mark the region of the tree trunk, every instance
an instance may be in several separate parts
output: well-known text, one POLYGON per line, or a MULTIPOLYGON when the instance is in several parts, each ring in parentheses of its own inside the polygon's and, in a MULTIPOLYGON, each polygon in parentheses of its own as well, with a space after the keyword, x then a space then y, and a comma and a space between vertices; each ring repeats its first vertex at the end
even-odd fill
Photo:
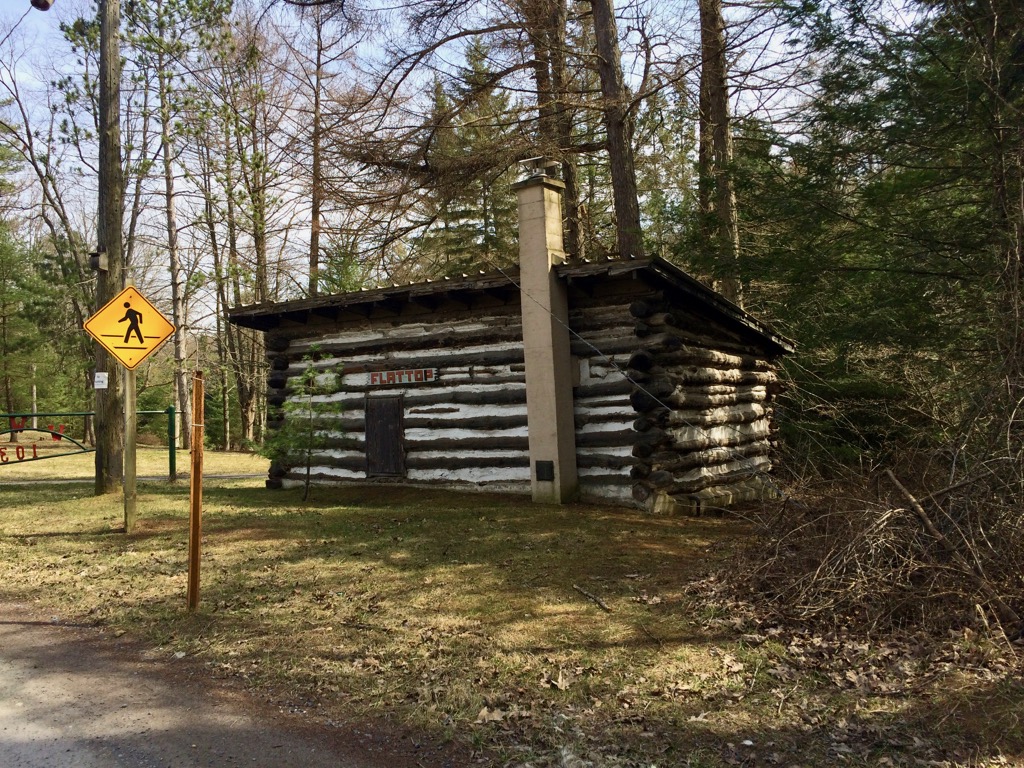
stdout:
POLYGON ((540 151, 545 155, 559 160, 566 188, 562 197, 565 208, 564 248, 571 258, 585 258, 584 243, 581 233, 580 212, 580 189, 577 169, 569 154, 573 146, 572 131, 572 115, 567 105, 569 83, 566 68, 566 29, 568 14, 565 0, 546 0, 541 4, 528 6, 527 23, 533 48, 533 67, 538 109, 538 132, 540 139, 540 151))
POLYGON ((711 245, 712 253, 721 266, 718 271, 725 276, 719 279, 717 287, 724 296, 738 305, 742 304, 741 282, 736 272, 739 256, 739 241, 737 203, 731 171, 732 143, 729 109, 725 31, 721 0, 699 0, 701 47, 699 170, 699 202, 701 209, 704 241, 711 245), (714 190, 713 217, 711 196, 714 190))
POLYGON ((579 175, 574 161, 568 153, 573 146, 572 127, 572 114, 567 103, 569 83, 566 64, 566 28, 568 21, 568 14, 565 0, 552 0, 549 17, 551 34, 550 50, 551 82, 553 100, 553 116, 562 164, 562 179, 566 186, 563 196, 565 210, 564 247, 570 258, 586 259, 584 240, 582 236, 579 175))
MULTIPOLYGON (((258 340, 244 329, 236 327, 230 330, 227 335, 230 353, 233 360, 233 369, 240 412, 240 441, 243 445, 254 441, 255 432, 257 385, 260 360, 254 358, 251 350, 258 340)), ((238 252, 238 234, 237 207, 234 203, 233 195, 228 194, 226 198, 227 210, 228 253, 227 257, 233 295, 233 306, 241 306, 243 302, 240 278, 241 268, 238 252)), ((234 175, 229 151, 225 168, 225 187, 228 191, 234 188, 234 175)), ((225 149, 233 145, 232 128, 229 122, 225 121, 225 149)))
POLYGON ((632 145, 632 122, 629 110, 629 94, 624 82, 621 64, 621 56, 612 0, 591 0, 598 59, 598 68, 604 105, 603 111, 607 137, 616 225, 618 253, 620 258, 639 257, 644 255, 634 160, 632 145))
POLYGON ((323 17, 319 14, 315 18, 316 32, 315 71, 313 95, 312 156, 311 225, 309 259, 309 283, 308 292, 310 296, 316 296, 318 292, 321 224, 321 212, 323 193, 322 162, 322 136, 323 132, 322 119, 323 55, 323 17))
MULTIPOLYGON (((165 206, 165 216, 172 305, 174 368, 173 376, 174 394, 180 427, 178 431, 178 445, 184 449, 190 445, 191 425, 190 389, 186 376, 186 331, 187 321, 182 286, 182 274, 178 244, 174 177, 173 172, 173 146, 170 134, 171 111, 170 104, 170 86, 166 59, 162 55, 158 59, 158 78, 161 124, 161 150, 163 162, 165 206)), ((165 30, 160 28, 160 37, 164 37, 165 30)))

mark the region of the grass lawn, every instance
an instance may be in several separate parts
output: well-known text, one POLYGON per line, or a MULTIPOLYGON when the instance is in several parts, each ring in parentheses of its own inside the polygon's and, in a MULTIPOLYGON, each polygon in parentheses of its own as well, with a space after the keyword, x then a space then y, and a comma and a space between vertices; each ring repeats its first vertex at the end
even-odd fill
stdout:
POLYGON ((205 487, 201 607, 195 616, 185 612, 188 484, 142 483, 139 489, 140 522, 133 536, 113 532, 123 523, 119 497, 93 497, 90 484, 0 486, 0 600, 28 602, 65 620, 87 621, 141 640, 157 657, 186 658, 325 724, 367 718, 410 726, 436 739, 451 739, 467 751, 467 765, 552 766, 908 765, 973 766, 1021 764, 1024 687, 1014 672, 1016 650, 966 635, 925 654, 910 640, 830 635, 761 623, 757 609, 718 591, 713 573, 741 566, 751 531, 739 518, 656 517, 610 507, 533 505, 523 498, 375 487, 315 488, 305 504, 300 490, 268 491, 254 480, 210 480, 205 487))
MULTIPOLYGON (((0 457, 0 485, 38 480, 75 480, 92 481, 95 475, 95 453, 80 453, 74 445, 66 441, 57 442, 40 440, 36 442, 36 456, 51 458, 18 461, 17 444, 0 442, 3 453, 0 457)), ((208 451, 204 452, 204 474, 254 474, 265 475, 270 461, 257 455, 246 453, 208 451)), ((138 446, 137 451, 136 471, 138 477, 165 478, 169 476, 169 449, 165 447, 148 447, 138 446)), ((175 463, 179 477, 187 477, 190 470, 190 455, 187 449, 177 449, 175 463)), ((32 457, 32 442, 26 441, 20 444, 25 457, 32 457)))

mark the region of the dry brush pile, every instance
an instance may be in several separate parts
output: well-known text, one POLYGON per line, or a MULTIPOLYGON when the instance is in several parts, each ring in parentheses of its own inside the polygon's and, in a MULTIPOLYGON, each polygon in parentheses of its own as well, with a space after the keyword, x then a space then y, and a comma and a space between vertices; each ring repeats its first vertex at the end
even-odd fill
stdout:
POLYGON ((963 478, 929 490, 924 481, 913 484, 886 468, 860 484, 849 479, 799 486, 785 499, 751 513, 758 525, 741 578, 745 589, 766 598, 779 617, 813 626, 844 626, 868 631, 921 630, 939 635, 969 627, 1018 644, 1024 640, 1024 490, 1019 461, 1016 473, 1004 471, 1009 462, 1002 461, 1003 472, 986 462, 963 478))

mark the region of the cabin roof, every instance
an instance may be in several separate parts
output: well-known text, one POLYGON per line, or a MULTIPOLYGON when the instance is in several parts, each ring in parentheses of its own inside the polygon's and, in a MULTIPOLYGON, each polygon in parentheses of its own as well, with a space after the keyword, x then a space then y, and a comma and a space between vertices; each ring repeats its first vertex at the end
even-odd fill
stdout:
MULTIPOLYGON (((328 316, 342 309, 359 311, 368 316, 373 307, 381 305, 394 306, 408 302, 430 302, 440 297, 484 293, 508 296, 518 295, 518 269, 441 278, 403 285, 398 285, 278 302, 266 302, 229 310, 228 318, 234 324, 262 331, 274 330, 285 321, 304 323, 312 316, 328 316)), ((685 300, 689 309, 743 333, 751 335, 777 353, 792 353, 795 348, 794 343, 668 261, 659 257, 570 261, 555 267, 556 274, 571 284, 631 275, 646 278, 659 285, 680 300, 685 300)))

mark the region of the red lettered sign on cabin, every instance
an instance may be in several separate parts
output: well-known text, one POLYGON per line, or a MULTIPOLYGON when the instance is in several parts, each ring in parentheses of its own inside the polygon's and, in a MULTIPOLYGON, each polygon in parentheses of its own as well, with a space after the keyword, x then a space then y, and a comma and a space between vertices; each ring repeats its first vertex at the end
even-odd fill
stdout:
POLYGON ((388 371, 377 371, 367 373, 369 386, 386 387, 431 383, 437 381, 439 376, 439 368, 419 368, 417 369, 404 369, 388 371))

